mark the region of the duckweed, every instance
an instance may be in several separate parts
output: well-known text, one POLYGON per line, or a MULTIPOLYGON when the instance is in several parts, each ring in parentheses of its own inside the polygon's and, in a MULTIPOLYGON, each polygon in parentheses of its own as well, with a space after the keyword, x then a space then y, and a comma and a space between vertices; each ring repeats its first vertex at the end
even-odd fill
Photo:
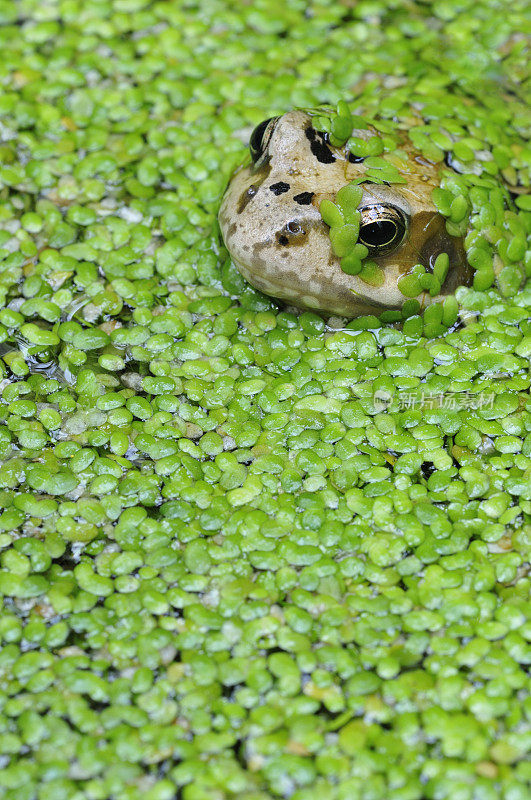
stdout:
MULTIPOLYGON (((270 800, 525 800, 529 782, 529 544, 531 505, 530 306, 528 118, 523 1, 365 2, 150 3, 145 0, 26 2, 0 5, 2 52, 0 207, 0 564, 0 798, 35 800, 270 800), (474 284, 421 313, 419 290, 436 295, 448 268, 447 256, 402 278, 404 305, 400 313, 343 322, 288 310, 246 285, 219 240, 216 217, 222 192, 255 125, 292 107, 321 108, 313 123, 366 164, 371 181, 397 181, 403 130, 424 157, 441 164, 442 180, 432 197, 452 235, 463 236, 474 284)), ((380 278, 357 239, 359 190, 354 184, 323 209, 344 269, 376 285, 380 278)))

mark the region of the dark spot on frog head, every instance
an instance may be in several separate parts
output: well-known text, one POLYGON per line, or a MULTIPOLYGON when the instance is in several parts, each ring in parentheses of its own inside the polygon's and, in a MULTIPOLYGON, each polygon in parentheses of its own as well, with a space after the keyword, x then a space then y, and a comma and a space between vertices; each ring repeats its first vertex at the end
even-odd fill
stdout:
POLYGON ((293 200, 300 205, 310 205, 312 201, 314 194, 313 192, 303 192, 298 194, 293 197, 293 200))
POLYGON ((269 189, 273 194, 277 196, 287 192, 290 189, 290 185, 281 181, 270 185, 269 189))
POLYGON ((310 148, 312 153, 320 163, 334 163, 336 159, 331 150, 326 143, 324 134, 316 130, 310 125, 305 131, 306 137, 310 143, 310 148))

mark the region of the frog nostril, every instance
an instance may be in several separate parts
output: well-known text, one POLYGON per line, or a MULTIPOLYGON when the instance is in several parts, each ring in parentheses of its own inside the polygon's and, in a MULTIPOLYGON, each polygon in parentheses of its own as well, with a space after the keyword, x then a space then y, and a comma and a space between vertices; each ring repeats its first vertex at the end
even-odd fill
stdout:
POLYGON ((288 223, 287 222, 286 228, 289 233, 296 234, 304 233, 304 232, 300 224, 296 222, 292 221, 288 223))
POLYGON ((276 233, 276 239, 279 244, 283 246, 292 245, 303 245, 307 240, 306 234, 307 232, 303 226, 296 220, 292 220, 285 224, 283 228, 276 233))
POLYGON ((243 212, 249 202, 251 201, 258 191, 259 186, 252 184, 242 194, 239 199, 237 210, 239 214, 243 212))

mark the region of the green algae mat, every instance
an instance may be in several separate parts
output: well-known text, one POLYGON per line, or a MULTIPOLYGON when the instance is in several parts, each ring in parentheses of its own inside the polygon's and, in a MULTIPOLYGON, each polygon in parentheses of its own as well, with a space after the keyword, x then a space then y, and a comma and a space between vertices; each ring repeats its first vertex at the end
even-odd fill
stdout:
POLYGON ((526 242, 530 214, 526 39, 529 22, 523 0, 309 1, 2 0, 0 4, 0 460, 0 799, 7 800, 526 800, 530 780, 529 745, 531 438, 531 297, 526 242), (223 191, 256 125, 268 117, 324 104, 337 111, 326 124, 353 113, 379 121, 380 131, 405 130, 426 158, 450 167, 434 198, 451 231, 463 236, 474 279, 446 308, 423 317, 410 305, 405 319, 337 321, 287 308, 252 289, 237 272, 220 240, 217 215, 223 191))

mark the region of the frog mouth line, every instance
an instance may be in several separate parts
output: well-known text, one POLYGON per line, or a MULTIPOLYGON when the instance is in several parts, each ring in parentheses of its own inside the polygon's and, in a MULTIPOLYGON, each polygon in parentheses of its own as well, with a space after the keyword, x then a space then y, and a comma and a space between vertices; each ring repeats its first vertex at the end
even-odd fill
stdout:
MULTIPOLYGON (((263 276, 257 282, 256 275, 252 275, 254 283, 261 292, 282 302, 300 307, 301 302, 307 302, 312 295, 306 294, 302 291, 292 291, 283 284, 279 284, 275 281, 263 276), (262 283, 262 288, 257 284, 262 283)), ((366 313, 373 311, 400 310, 401 305, 390 305, 368 296, 358 293, 355 289, 347 288, 355 302, 359 302, 360 306, 365 306, 366 313)), ((233 262, 249 284, 253 285, 249 279, 251 274, 246 265, 235 257, 231 256, 233 262)), ((349 316, 350 312, 345 308, 344 312, 337 311, 328 311, 322 312, 331 316, 335 314, 349 316)), ((422 309, 427 294, 423 292, 418 299, 422 309)), ((319 308, 319 299, 315 297, 315 311, 319 308)), ((343 306, 348 304, 346 297, 343 306)))

